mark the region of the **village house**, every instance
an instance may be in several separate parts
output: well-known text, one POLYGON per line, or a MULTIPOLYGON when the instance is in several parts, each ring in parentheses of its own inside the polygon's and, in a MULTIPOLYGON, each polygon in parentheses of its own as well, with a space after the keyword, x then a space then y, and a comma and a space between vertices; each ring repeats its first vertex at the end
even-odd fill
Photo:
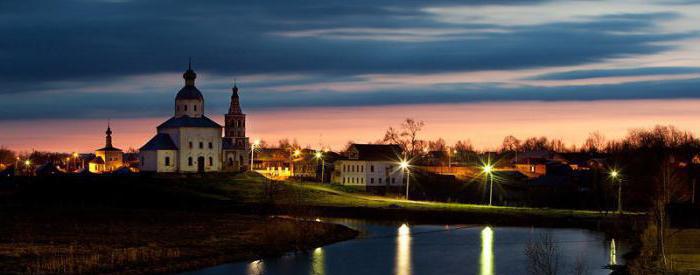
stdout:
POLYGON ((386 191, 393 190, 405 185, 404 176, 405 172, 399 168, 399 163, 402 156, 402 149, 397 145, 367 144, 352 144, 347 151, 344 159, 339 159, 334 164, 335 170, 331 181, 336 184, 359 187, 368 190, 372 189, 377 190, 381 189, 386 191))

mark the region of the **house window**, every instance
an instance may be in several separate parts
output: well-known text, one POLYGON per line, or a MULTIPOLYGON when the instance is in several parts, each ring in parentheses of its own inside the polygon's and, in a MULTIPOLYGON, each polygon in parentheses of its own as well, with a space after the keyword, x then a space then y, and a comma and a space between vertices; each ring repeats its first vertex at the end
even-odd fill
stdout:
POLYGON ((373 172, 374 172, 374 165, 371 165, 370 167, 370 171, 373 172))
POLYGON ((193 161, 192 157, 189 157, 188 160, 188 165, 191 166, 193 165, 193 161))
POLYGON ((190 140, 189 144, 189 148, 192 149, 193 148, 193 144, 190 140))
POLYGON ((165 166, 170 166, 170 157, 167 157, 166 155, 165 160, 165 166))
POLYGON ((199 148, 202 149, 203 149, 203 142, 199 142, 199 148))
POLYGON ((211 149, 213 149, 213 143, 211 142, 208 143, 208 148, 211 149))
POLYGON ((209 166, 213 166, 213 158, 211 157, 209 157, 209 166))

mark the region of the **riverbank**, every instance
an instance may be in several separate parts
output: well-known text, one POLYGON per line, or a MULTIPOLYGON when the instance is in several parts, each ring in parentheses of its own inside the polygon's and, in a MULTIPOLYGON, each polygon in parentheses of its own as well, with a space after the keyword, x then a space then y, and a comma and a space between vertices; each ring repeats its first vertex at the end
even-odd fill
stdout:
POLYGON ((332 243, 354 238, 358 233, 344 226, 319 222, 236 214, 172 211, 167 210, 69 209, 45 209, 15 210, 2 209, 0 223, 0 273, 130 273, 135 274, 168 273, 197 269, 229 262, 251 260, 280 255, 292 251, 306 251, 332 243))

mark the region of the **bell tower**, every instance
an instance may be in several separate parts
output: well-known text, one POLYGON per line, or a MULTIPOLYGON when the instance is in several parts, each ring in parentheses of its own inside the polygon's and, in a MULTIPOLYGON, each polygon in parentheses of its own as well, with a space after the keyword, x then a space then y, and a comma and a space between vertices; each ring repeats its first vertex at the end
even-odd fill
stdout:
POLYGON ((242 113, 240 105, 238 92, 239 90, 235 82, 234 83, 234 87, 232 88, 232 92, 230 105, 228 113, 225 116, 225 129, 224 138, 242 138, 246 137, 245 131, 246 123, 246 115, 242 113))

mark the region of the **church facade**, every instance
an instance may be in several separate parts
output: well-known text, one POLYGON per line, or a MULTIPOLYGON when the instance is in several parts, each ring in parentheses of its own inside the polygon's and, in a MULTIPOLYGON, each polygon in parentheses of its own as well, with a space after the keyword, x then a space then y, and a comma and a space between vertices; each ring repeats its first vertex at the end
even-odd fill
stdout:
POLYGON ((156 135, 140 148, 140 170, 146 172, 173 173, 199 173, 225 171, 238 171, 248 168, 244 164, 246 159, 244 151, 248 148, 248 140, 245 136, 245 115, 240 112, 237 92, 238 88, 234 86, 231 107, 238 106, 226 116, 226 137, 222 137, 222 126, 205 116, 205 104, 203 95, 195 86, 196 73, 192 70, 191 65, 183 75, 186 84, 177 94, 175 99, 174 116, 158 126, 156 135), (229 125, 229 117, 234 124, 229 125), (228 135, 229 130, 234 134, 228 135))

